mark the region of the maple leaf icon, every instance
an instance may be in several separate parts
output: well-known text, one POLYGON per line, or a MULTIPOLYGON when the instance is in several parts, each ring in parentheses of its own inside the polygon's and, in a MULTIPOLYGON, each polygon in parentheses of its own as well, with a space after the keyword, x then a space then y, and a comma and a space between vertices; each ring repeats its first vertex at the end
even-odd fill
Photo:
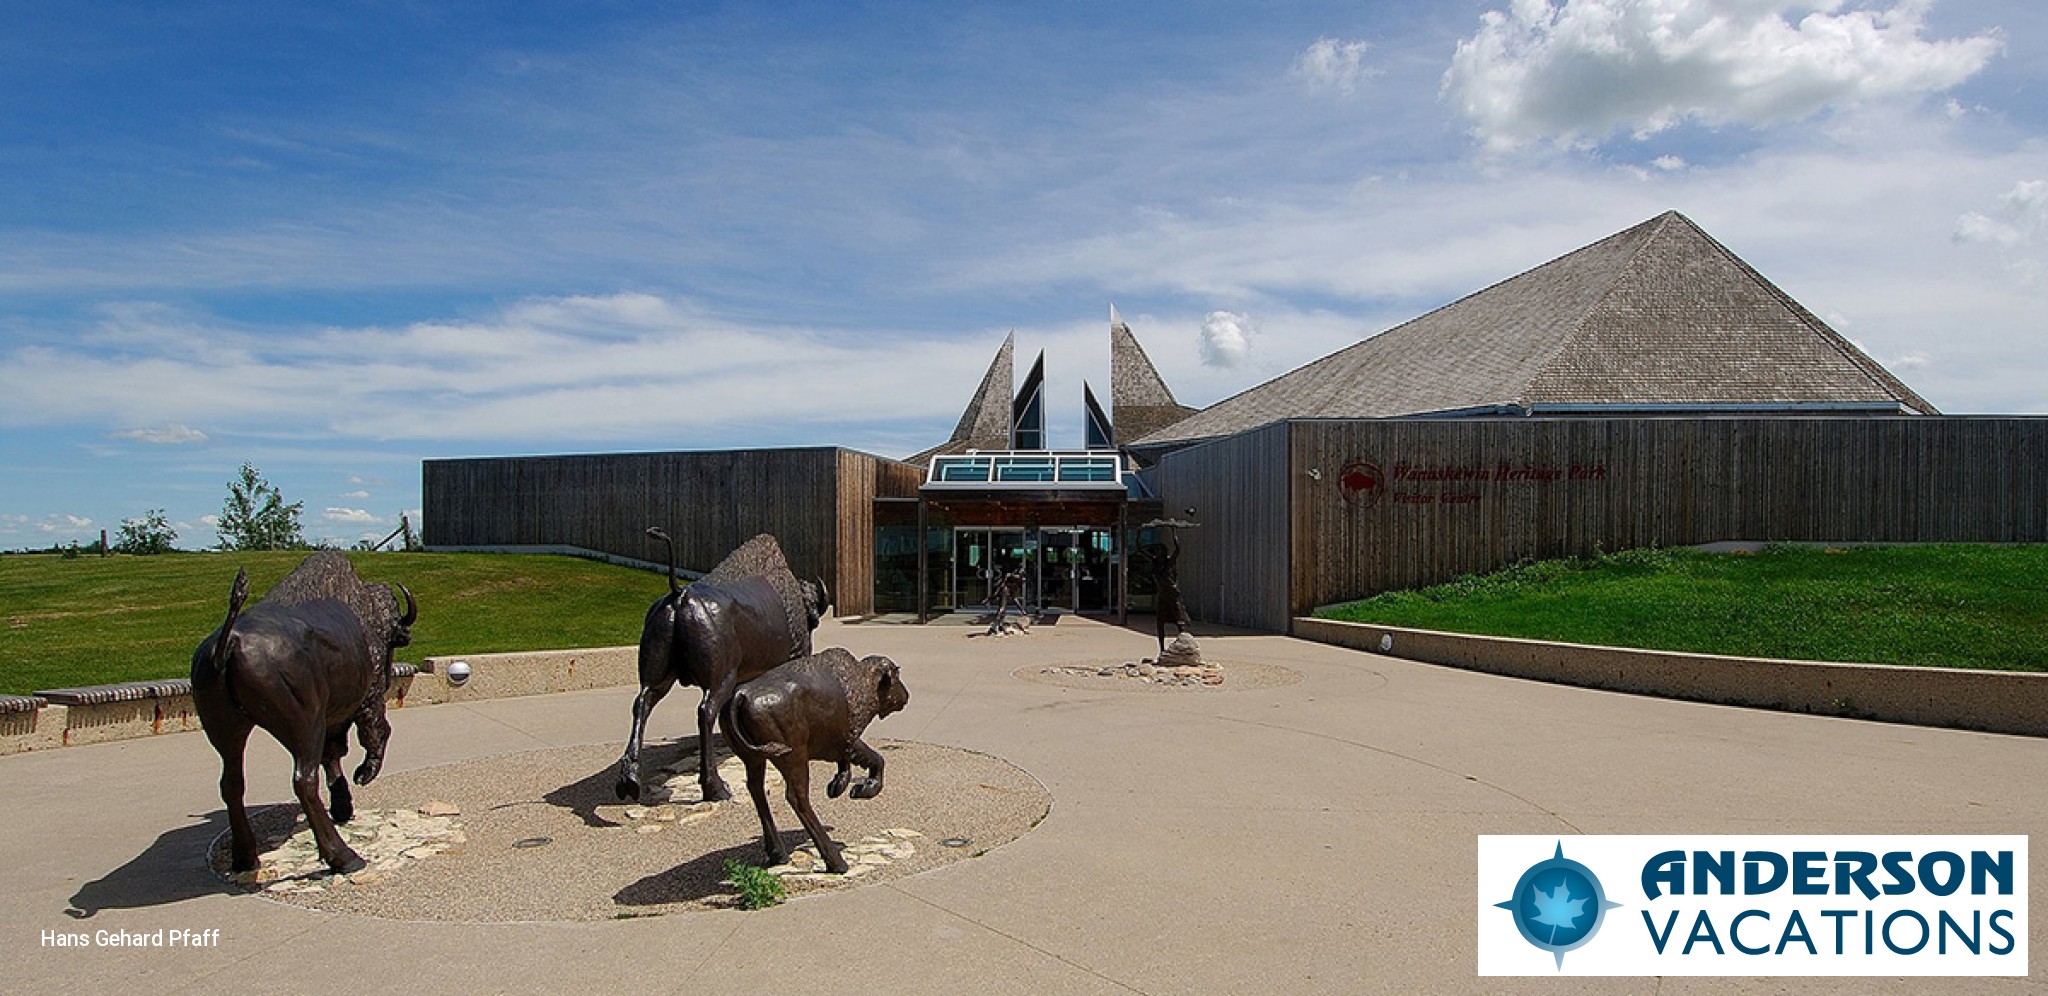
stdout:
POLYGON ((1589 898, 1571 899, 1569 885, 1561 881, 1553 891, 1547 894, 1535 885, 1530 886, 1531 900, 1539 913, 1531 921, 1553 927, 1552 936, 1554 937, 1557 929, 1570 929, 1582 913, 1589 898))

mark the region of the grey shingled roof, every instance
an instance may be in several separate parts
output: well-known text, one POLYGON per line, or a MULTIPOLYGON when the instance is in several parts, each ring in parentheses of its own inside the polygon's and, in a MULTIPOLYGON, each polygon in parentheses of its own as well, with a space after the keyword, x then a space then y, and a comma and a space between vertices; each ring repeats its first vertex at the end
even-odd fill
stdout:
POLYGON ((1124 444, 1174 425, 1198 410, 1178 403, 1127 324, 1123 322, 1112 304, 1111 309, 1111 420, 1116 444, 1124 444))
POLYGON ((1135 442, 1146 449, 1235 433, 1282 419, 1388 417, 1497 407, 1527 409, 1558 405, 1645 406, 1897 405, 1899 410, 1934 414, 1932 406, 1684 216, 1671 211, 1445 306, 1216 404, 1135 442))
POLYGON ((934 455, 961 453, 971 449, 1004 450, 1009 448, 1011 433, 1014 335, 1012 331, 1000 347, 950 437, 945 443, 906 458, 904 462, 926 466, 934 455))

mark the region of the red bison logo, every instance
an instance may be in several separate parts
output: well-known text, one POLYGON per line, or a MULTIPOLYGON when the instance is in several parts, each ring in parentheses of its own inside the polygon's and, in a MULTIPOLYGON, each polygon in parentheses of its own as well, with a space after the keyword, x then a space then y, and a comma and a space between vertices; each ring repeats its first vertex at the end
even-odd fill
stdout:
POLYGON ((1367 461, 1356 461, 1343 466, 1338 479, 1343 498, 1347 503, 1360 508, 1369 508, 1379 504, 1386 490, 1386 480, 1378 465, 1367 461))

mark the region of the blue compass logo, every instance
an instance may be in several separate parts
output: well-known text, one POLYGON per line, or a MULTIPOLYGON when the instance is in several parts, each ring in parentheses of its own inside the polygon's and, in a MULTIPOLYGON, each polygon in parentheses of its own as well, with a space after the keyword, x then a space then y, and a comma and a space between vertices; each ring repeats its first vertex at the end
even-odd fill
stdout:
POLYGON ((1493 905, 1509 911, 1522 937, 1534 946, 1555 953, 1557 967, 1561 970, 1564 954, 1587 943, 1599 929, 1607 910, 1621 905, 1607 901, 1598 878, 1588 867, 1564 857, 1560 840, 1554 857, 1534 864, 1522 874, 1510 899, 1493 905))

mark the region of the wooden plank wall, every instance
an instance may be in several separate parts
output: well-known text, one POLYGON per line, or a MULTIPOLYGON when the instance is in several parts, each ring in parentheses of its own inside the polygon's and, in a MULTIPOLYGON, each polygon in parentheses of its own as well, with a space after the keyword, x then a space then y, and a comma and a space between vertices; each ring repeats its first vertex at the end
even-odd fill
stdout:
POLYGON ((835 613, 840 615, 865 614, 874 611, 875 541, 874 501, 879 497, 915 497, 925 474, 921 467, 856 451, 839 450, 838 455, 837 522, 837 580, 834 585, 835 613))
POLYGON ((1317 605, 1448 580, 1529 560, 1653 545, 1676 546, 1727 540, 1838 542, 2048 542, 2048 419, 2017 417, 1775 417, 1765 418, 1511 419, 1304 421, 1290 423, 1294 487, 1290 612, 1301 615, 1317 605), (1378 471, 1375 488, 1346 488, 1346 467, 1378 471), (1427 481, 1428 472, 1446 470, 1478 476, 1427 481))
POLYGON ((423 465, 423 536, 429 547, 570 545, 653 562, 664 558, 662 547, 643 533, 648 525, 662 525, 676 540, 680 566, 705 572, 754 533, 773 532, 799 577, 824 577, 832 585, 841 615, 872 610, 872 498, 880 491, 901 491, 906 464, 835 448, 783 449, 432 460, 423 465))
POLYGON ((1284 631, 1287 627, 1289 559, 1288 425, 1278 423, 1219 441, 1170 453, 1162 459, 1154 478, 1168 518, 1185 518, 1185 509, 1195 507, 1200 528, 1184 532, 1178 570, 1183 596, 1193 619, 1249 628, 1284 631))

